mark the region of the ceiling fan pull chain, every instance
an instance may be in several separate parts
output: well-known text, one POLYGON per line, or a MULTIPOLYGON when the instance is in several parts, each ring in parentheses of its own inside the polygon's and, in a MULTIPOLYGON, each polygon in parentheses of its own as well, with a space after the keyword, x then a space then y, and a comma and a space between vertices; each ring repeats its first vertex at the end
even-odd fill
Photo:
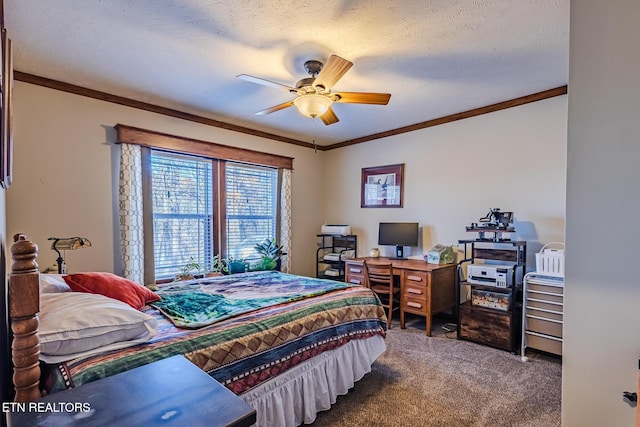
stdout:
POLYGON ((316 124, 315 120, 316 116, 312 117, 313 127, 313 137, 314 153, 317 153, 316 138, 316 124))

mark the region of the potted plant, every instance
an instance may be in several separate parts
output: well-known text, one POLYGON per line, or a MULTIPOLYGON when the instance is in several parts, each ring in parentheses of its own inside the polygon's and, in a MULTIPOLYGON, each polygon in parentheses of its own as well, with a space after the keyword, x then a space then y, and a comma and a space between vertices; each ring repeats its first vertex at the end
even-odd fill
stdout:
POLYGON ((205 274, 205 277, 213 277, 222 275, 228 273, 228 268, 226 264, 223 259, 221 259, 217 253, 212 260, 211 266, 205 274))
POLYGON ((196 278, 196 276, 202 276, 201 270, 202 268, 200 264, 191 256, 189 262, 184 265, 180 270, 180 271, 176 276, 176 280, 180 281, 181 280, 188 280, 196 278))
POLYGON ((267 256, 262 256, 258 262, 256 264, 252 265, 252 270, 256 271, 271 270, 275 270, 277 267, 277 261, 267 256))
POLYGON ((254 249, 262 256, 258 267, 263 270, 280 270, 281 266, 281 258, 284 254, 282 245, 277 245, 274 238, 266 238, 265 240, 255 245, 254 249))
POLYGON ((226 264, 229 274, 241 273, 245 272, 247 268, 247 264, 245 258, 239 258, 237 259, 233 257, 226 258, 226 264))

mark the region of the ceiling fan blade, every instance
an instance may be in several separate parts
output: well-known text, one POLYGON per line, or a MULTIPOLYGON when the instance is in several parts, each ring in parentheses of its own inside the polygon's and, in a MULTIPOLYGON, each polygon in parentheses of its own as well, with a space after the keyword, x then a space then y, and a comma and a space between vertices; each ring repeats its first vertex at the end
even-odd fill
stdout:
POLYGON ((313 83, 313 87, 321 86, 325 89, 328 90, 352 67, 353 63, 336 55, 331 55, 320 71, 313 83))
POLYGON ((241 74, 236 77, 243 80, 257 84, 273 87, 278 89, 282 89, 286 90, 290 92, 297 93, 297 89, 286 85, 275 82, 260 78, 244 74, 241 74))
POLYGON ((339 120, 334 111, 330 108, 320 117, 320 118, 325 125, 330 125, 339 121, 339 120))
POLYGON ((382 93, 376 93, 354 92, 336 92, 331 95, 336 95, 334 102, 347 103, 368 104, 383 105, 387 105, 392 94, 382 93))
POLYGON ((280 104, 274 106, 261 111, 260 111, 254 114, 258 115, 264 115, 272 113, 289 107, 294 105, 294 101, 287 101, 287 102, 280 104))

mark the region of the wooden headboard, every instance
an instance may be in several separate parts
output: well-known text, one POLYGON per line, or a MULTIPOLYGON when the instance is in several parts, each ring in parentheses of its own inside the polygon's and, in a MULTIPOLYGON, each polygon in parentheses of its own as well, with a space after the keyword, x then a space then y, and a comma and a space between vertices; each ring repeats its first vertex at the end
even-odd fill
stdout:
POLYGON ((15 391, 15 402, 21 402, 34 400, 40 397, 39 384, 40 380, 38 327, 39 323, 37 315, 39 311, 39 274, 36 260, 38 248, 36 244, 28 240, 24 234, 15 234, 11 252, 13 261, 8 288, 9 315, 13 337, 11 349, 11 359, 13 363, 13 383, 15 391))

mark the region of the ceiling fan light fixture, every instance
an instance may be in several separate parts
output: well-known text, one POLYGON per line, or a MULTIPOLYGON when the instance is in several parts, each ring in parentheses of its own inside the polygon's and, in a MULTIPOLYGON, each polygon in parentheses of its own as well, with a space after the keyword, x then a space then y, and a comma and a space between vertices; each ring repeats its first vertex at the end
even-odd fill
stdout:
POLYGON ((319 117, 325 125, 331 125, 340 121, 332 108, 332 103, 354 104, 387 105, 391 95, 387 93, 349 92, 331 92, 332 87, 351 67, 353 63, 336 55, 332 54, 325 63, 315 60, 305 61, 305 68, 311 77, 304 78, 298 81, 294 87, 252 76, 243 74, 236 76, 250 82, 287 90, 292 94, 298 95, 296 98, 257 112, 256 115, 267 115, 288 108, 295 105, 299 113, 306 117, 314 118, 319 117))
POLYGON ((325 114, 332 105, 332 100, 325 96, 317 94, 307 94, 300 96, 293 101, 299 112, 304 116, 312 118, 319 117, 325 114))

